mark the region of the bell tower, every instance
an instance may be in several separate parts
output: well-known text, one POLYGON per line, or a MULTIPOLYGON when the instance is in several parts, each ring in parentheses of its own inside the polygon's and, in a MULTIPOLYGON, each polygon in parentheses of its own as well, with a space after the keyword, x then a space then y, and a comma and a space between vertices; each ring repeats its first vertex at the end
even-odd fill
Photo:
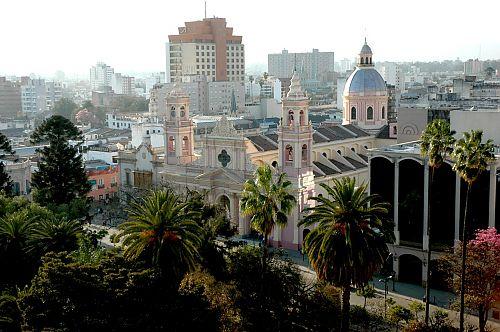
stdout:
POLYGON ((282 102, 282 116, 281 121, 278 127, 278 170, 287 174, 287 179, 292 182, 294 193, 297 203, 288 218, 288 223, 285 229, 281 229, 277 228, 273 237, 274 242, 289 248, 297 249, 302 240, 302 229, 299 229, 298 223, 302 216, 302 210, 312 203, 309 198, 314 195, 314 176, 312 168, 313 156, 312 152, 313 136, 313 130, 308 118, 309 101, 307 95, 302 89, 300 76, 295 70, 291 79, 290 91, 282 102), (294 238, 292 241, 282 242, 283 234, 287 234, 286 239, 294 238))
POLYGON ((308 119, 308 114, 309 102, 306 93, 302 90, 300 78, 298 73, 295 70, 291 80, 290 90, 286 97, 282 102, 282 112, 281 121, 278 130, 279 158, 278 164, 280 169, 288 174, 289 179, 303 176, 307 176, 312 173, 312 155, 313 131, 308 119))
POLYGON ((181 87, 180 82, 176 81, 171 92, 167 94, 166 99, 165 134, 165 163, 168 165, 180 165, 190 163, 194 161, 194 127, 192 121, 189 117, 189 97, 181 87))

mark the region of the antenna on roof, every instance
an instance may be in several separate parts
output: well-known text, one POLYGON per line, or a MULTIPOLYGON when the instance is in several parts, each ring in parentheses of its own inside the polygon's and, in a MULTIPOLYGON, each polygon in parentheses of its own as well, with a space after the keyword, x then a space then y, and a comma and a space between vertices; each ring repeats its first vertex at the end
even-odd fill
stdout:
POLYGON ((207 16, 207 3, 208 2, 204 1, 204 17, 206 20, 207 16))

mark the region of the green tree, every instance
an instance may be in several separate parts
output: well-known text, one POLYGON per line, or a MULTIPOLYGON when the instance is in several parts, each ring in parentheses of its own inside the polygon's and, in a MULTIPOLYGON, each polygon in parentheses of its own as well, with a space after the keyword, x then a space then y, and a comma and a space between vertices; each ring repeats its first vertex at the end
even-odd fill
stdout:
POLYGON ((33 174, 32 181, 32 187, 37 190, 34 195, 35 200, 41 204, 46 205, 54 204, 55 205, 68 204, 75 199, 85 197, 90 190, 90 186, 83 164, 81 155, 78 154, 77 148, 83 139, 81 132, 67 119, 61 116, 56 115, 45 120, 36 129, 30 138, 33 143, 48 143, 49 145, 40 150, 40 159, 38 163, 38 170, 33 174), (75 142, 75 147, 69 144, 70 139, 75 142))
POLYGON ((334 188, 324 184, 320 184, 330 198, 320 196, 312 198, 319 204, 306 210, 311 212, 298 224, 306 226, 316 226, 305 239, 304 248, 319 279, 342 288, 342 308, 341 331, 349 331, 350 293, 351 284, 357 287, 365 286, 376 271, 382 267, 389 253, 385 240, 390 234, 384 234, 388 228, 384 225, 388 204, 376 202, 376 196, 366 194, 367 185, 363 184, 356 188, 355 178, 345 178, 334 180, 334 188))
POLYGON ((367 300, 369 298, 374 298, 376 297, 376 293, 375 289, 373 285, 368 284, 358 288, 356 291, 356 295, 361 296, 364 298, 364 303, 363 308, 366 308, 367 300))
POLYGON ((30 246, 30 240, 33 230, 33 223, 28 219, 25 211, 19 211, 0 218, 0 266, 7 267, 2 269, 0 276, 0 280, 12 283, 21 283, 25 281, 30 267, 31 258, 29 254, 30 246))
POLYGON ((72 251, 78 248, 78 238, 82 231, 82 226, 79 222, 62 218, 53 217, 53 218, 42 219, 36 222, 31 237, 31 241, 35 251, 36 250, 42 254, 49 252, 72 251))
POLYGON ((169 190, 153 191, 139 202, 132 202, 128 211, 129 220, 118 227, 120 231, 115 238, 115 242, 123 238, 124 256, 132 261, 141 258, 151 261, 153 265, 159 267, 164 274, 178 278, 186 271, 193 270, 198 259, 198 249, 202 241, 203 230, 196 222, 199 212, 187 209, 188 203, 182 202, 178 195, 169 190))
POLYGON ((53 108, 52 111, 54 115, 62 116, 69 120, 73 120, 74 118, 75 113, 78 108, 78 105, 74 103, 71 99, 65 98, 61 98, 60 100, 55 103, 53 108))
POLYGON ((402 323, 406 324, 413 318, 412 314, 410 310, 400 305, 397 305, 397 304, 390 307, 387 313, 387 317, 389 321, 393 323, 396 327, 396 332, 398 331, 402 323))
MULTIPOLYGON (((428 158, 428 164, 431 169, 430 177, 429 196, 427 231, 428 242, 427 261, 431 262, 431 241, 432 219, 431 208, 433 200, 432 197, 435 170, 440 167, 447 157, 453 150, 453 145, 455 141, 453 136, 454 132, 451 131, 450 124, 446 121, 438 118, 427 125, 421 136, 421 142, 420 146, 421 150, 421 155, 428 158)), ((426 299, 431 299, 430 298, 430 277, 431 269, 427 268, 426 299)), ((430 316, 430 301, 426 300, 425 305, 425 323, 428 324, 430 316)))
POLYGON ((251 227, 264 236, 264 241, 262 255, 262 274, 265 274, 268 251, 268 239, 275 227, 285 227, 287 223, 287 216, 291 211, 296 202, 295 198, 291 193, 292 185, 290 181, 286 180, 286 174, 282 173, 274 176, 270 166, 266 164, 257 168, 254 175, 254 179, 245 181, 241 198, 241 210, 244 215, 251 216, 251 227))
POLYGON ((1 159, 5 158, 5 154, 14 154, 8 138, 4 134, 0 133, 0 188, 0 192, 3 191, 7 194, 11 194, 13 186, 13 184, 9 176, 6 171, 4 163, 1 159))
POLYGON ((484 144, 482 141, 483 132, 480 130, 472 130, 469 132, 465 132, 462 138, 455 143, 455 147, 452 156, 455 162, 453 168, 467 184, 466 200, 462 225, 462 253, 460 299, 460 332, 464 331, 465 289, 466 257, 467 257, 468 225, 467 219, 468 215, 469 196, 471 188, 481 175, 487 168, 491 162, 495 160, 493 152, 494 148, 492 140, 487 140, 484 144))
POLYGON ((414 318, 418 321, 419 320, 419 316, 421 312, 425 311, 425 306, 421 301, 415 300, 411 302, 410 302, 408 306, 410 310, 413 314, 414 318))

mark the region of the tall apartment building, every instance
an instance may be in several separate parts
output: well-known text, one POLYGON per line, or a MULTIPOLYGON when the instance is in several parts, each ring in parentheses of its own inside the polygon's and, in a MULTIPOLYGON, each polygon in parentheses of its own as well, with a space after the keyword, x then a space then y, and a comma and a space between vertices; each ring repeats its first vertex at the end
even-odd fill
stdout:
POLYGON ((464 63, 464 74, 467 75, 477 75, 482 73, 483 71, 483 62, 480 60, 476 58, 477 59, 470 59, 465 62, 464 63))
POLYGON ((21 77, 21 102, 23 114, 33 114, 51 110, 54 106, 62 97, 62 84, 59 82, 47 82, 43 79, 33 79, 29 77, 21 77))
POLYGON ((387 83, 395 86, 398 91, 405 91, 405 77, 401 67, 399 64, 392 62, 385 62, 377 68, 384 79, 387 83))
POLYGON ((327 81, 327 73, 334 73, 334 52, 321 52, 317 49, 313 49, 312 52, 300 53, 289 53, 286 49, 278 54, 268 54, 268 74, 280 78, 290 78, 292 75, 295 67, 301 74, 301 78, 304 80, 312 80, 327 81))
POLYGON ((119 73, 114 73, 111 78, 111 87, 114 92, 114 93, 119 94, 130 95, 134 95, 135 93, 135 78, 130 76, 123 75, 119 73))
POLYGON ((14 116, 20 114, 22 109, 21 100, 21 87, 19 83, 6 80, 6 77, 0 77, 0 116, 14 116))
POLYGON ((169 41, 166 45, 166 82, 174 82, 177 77, 187 75, 206 75, 209 82, 220 81, 229 81, 244 82, 245 72, 245 51, 242 42, 242 36, 233 35, 233 28, 227 26, 225 18, 217 18, 206 18, 200 21, 186 22, 184 27, 178 27, 179 33, 176 35, 169 35, 169 41))
POLYGON ((102 62, 98 62, 96 65, 91 67, 90 72, 90 82, 92 90, 98 90, 102 88, 102 87, 106 87, 111 86, 112 77, 114 73, 114 69, 102 62))

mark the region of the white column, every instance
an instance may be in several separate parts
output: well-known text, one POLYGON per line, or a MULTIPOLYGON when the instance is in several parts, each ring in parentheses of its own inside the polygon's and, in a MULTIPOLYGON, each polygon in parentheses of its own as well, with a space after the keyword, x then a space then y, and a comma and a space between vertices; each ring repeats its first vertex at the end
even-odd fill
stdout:
POLYGON ((495 212, 496 206, 496 184, 497 186, 496 175, 497 168, 496 164, 492 164, 490 167, 489 200, 489 227, 495 227, 495 212))
POLYGON ((429 189, 429 169, 427 160, 425 160, 423 165, 424 169, 424 186, 423 190, 424 190, 423 222, 423 249, 424 251, 429 250, 429 237, 427 232, 428 226, 428 209, 429 199, 428 195, 429 189))
POLYGON ((461 186, 461 179, 458 173, 455 173, 456 177, 455 184, 455 218, 454 237, 454 241, 455 245, 457 245, 459 241, 460 237, 460 224, 461 218, 460 219, 460 214, 461 186))
POLYGON ((399 159, 394 160, 394 186, 393 191, 394 189, 393 209, 394 215, 393 217, 395 225, 394 227, 395 241, 395 245, 399 245, 400 241, 399 222, 398 223, 399 217, 398 218, 399 212, 399 159))

